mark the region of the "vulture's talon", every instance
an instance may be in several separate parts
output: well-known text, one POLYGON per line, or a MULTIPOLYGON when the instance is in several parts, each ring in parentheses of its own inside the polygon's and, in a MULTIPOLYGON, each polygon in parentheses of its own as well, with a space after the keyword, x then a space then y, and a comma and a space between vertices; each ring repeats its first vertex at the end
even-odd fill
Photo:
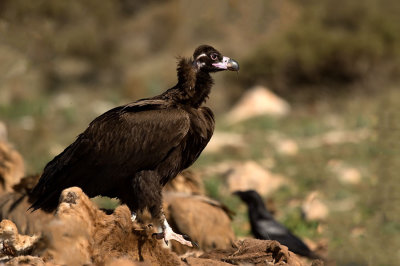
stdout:
POLYGON ((186 235, 187 234, 182 234, 182 236, 185 240, 190 241, 192 241, 190 236, 186 235))
POLYGON ((164 239, 164 233, 154 233, 153 232, 152 237, 158 240, 163 239, 164 239))
POLYGON ((185 234, 184 234, 181 236, 185 239, 184 240, 190 241, 193 247, 198 248, 199 248, 199 244, 198 246, 197 242, 193 241, 190 236, 189 236, 185 234))
POLYGON ((164 231, 164 239, 167 243, 170 240, 174 240, 182 244, 187 246, 192 247, 194 246, 192 242, 188 236, 177 234, 167 225, 164 231))

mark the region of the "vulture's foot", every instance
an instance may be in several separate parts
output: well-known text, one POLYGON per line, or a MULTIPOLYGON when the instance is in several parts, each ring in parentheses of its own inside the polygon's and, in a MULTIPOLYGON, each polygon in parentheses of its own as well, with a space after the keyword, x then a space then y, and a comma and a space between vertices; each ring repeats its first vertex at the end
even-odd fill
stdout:
POLYGON ((181 235, 174 232, 165 219, 164 222, 164 227, 161 233, 154 233, 153 236, 157 239, 164 239, 165 244, 168 245, 169 241, 173 240, 177 241, 183 245, 185 245, 191 247, 198 246, 196 242, 192 241, 190 237, 186 235, 181 235))
POLYGON ((165 244, 168 246, 170 240, 174 240, 177 241, 182 244, 190 247, 197 246, 198 246, 196 243, 191 240, 189 236, 185 235, 181 235, 176 233, 171 230, 166 230, 166 231, 159 233, 154 233, 153 236, 154 237, 157 239, 164 239, 165 244))

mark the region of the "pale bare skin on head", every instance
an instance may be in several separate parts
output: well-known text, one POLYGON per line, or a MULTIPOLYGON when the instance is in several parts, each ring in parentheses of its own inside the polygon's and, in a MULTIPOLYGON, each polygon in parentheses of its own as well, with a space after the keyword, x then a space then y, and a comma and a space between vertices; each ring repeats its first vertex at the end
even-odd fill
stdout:
POLYGON ((196 57, 196 61, 197 60, 202 57, 207 56, 205 53, 204 53, 200 54, 200 55, 196 57))

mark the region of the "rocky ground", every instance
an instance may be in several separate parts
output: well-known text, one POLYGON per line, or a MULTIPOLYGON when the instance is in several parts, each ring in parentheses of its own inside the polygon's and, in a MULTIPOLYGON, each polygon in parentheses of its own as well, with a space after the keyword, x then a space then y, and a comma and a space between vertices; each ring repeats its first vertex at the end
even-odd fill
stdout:
MULTIPOLYGON (((175 245, 167 247, 163 242, 152 237, 155 230, 145 222, 143 224, 131 221, 131 211, 124 205, 117 207, 112 214, 108 215, 97 207, 79 188, 73 187, 63 191, 55 216, 39 215, 33 219, 40 220, 41 229, 32 236, 19 234, 17 227, 12 221, 5 219, 0 224, 1 261, 8 265, 129 265, 235 265, 239 264, 262 265, 305 265, 298 257, 276 241, 248 239, 236 240, 230 228, 229 217, 226 218, 227 225, 222 220, 216 223, 211 219, 225 216, 219 212, 207 212, 208 219, 201 219, 201 212, 206 210, 200 206, 198 214, 200 219, 195 219, 190 228, 184 228, 199 243, 200 249, 183 251, 175 245)), ((184 210, 184 206, 195 206, 196 197, 181 205, 181 209, 171 201, 171 194, 166 202, 174 208, 168 208, 170 221, 177 221, 191 223, 189 217, 194 215, 184 210)), ((181 195, 174 199, 182 203, 181 195)))

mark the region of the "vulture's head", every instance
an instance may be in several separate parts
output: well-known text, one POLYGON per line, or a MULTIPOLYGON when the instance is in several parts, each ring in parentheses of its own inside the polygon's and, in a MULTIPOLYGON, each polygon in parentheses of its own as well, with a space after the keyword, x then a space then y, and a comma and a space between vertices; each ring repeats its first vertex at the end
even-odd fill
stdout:
POLYGON ((218 51, 214 48, 208 45, 200 45, 195 51, 193 55, 193 64, 197 69, 199 71, 203 71, 208 73, 226 70, 235 71, 239 71, 239 64, 234 60, 228 57, 224 56, 218 51))

